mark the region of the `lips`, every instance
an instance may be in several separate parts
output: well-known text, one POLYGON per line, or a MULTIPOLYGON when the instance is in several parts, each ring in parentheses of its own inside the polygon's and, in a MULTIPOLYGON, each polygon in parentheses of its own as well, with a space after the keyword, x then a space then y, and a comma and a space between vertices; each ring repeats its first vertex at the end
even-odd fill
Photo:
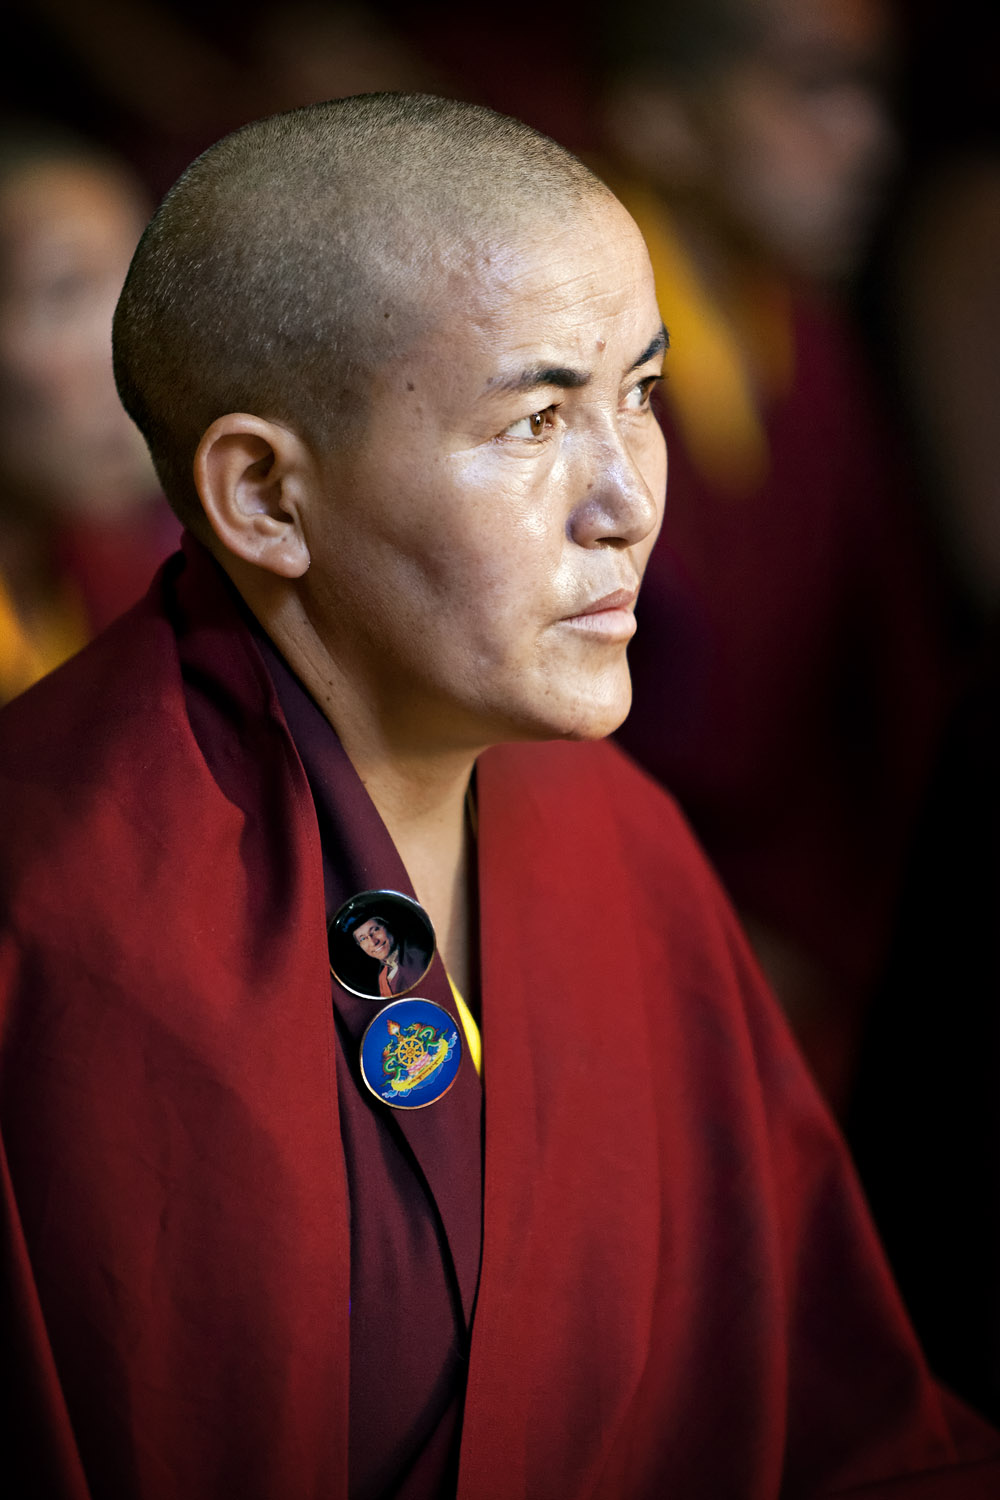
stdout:
POLYGON ((637 594, 637 589, 619 589, 583 607, 567 618, 579 618, 614 610, 630 610, 634 604, 637 594))
POLYGON ((586 603, 571 614, 563 617, 562 623, 577 631, 608 643, 618 643, 627 642, 635 632, 636 624, 633 608, 638 590, 634 587, 618 589, 586 603))

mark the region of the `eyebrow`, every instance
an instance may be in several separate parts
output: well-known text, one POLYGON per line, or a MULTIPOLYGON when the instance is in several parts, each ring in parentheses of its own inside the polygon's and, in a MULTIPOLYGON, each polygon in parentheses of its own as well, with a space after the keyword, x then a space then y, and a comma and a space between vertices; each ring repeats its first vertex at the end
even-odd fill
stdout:
POLYGON ((630 372, 637 369, 658 355, 666 352, 669 347, 669 334, 665 325, 661 324, 660 328, 647 347, 630 368, 630 372))
MULTIPOLYGON (((497 376, 488 383, 487 389, 489 393, 515 394, 546 386, 568 389, 580 388, 588 384, 591 378, 590 373, 563 366, 536 365, 509 376, 497 376)), ((669 335, 665 326, 661 324, 660 328, 648 345, 630 367, 628 373, 639 368, 658 355, 666 351, 669 346, 669 335)))

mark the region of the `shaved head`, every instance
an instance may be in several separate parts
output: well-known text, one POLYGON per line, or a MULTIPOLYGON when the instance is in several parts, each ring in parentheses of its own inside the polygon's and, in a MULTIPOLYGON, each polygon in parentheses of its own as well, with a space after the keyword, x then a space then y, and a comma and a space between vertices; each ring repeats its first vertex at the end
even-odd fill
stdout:
POLYGON ((219 415, 241 411, 284 424, 324 450, 357 433, 366 418, 365 381, 374 369, 407 347, 439 310, 452 272, 473 267, 498 239, 562 216, 585 199, 609 192, 577 158, 526 125, 479 106, 421 95, 375 94, 308 106, 246 125, 210 148, 188 168, 164 199, 138 247, 116 311, 114 327, 115 374, 122 401, 146 438, 164 490, 181 519, 198 530, 202 513, 190 470, 201 435, 219 415))

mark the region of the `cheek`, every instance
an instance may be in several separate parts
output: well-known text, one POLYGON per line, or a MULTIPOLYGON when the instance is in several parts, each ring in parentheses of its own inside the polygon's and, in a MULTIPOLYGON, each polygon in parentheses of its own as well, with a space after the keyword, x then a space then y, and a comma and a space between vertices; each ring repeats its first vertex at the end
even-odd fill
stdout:
POLYGON ((471 458, 453 478, 447 518, 442 520, 436 544, 426 552, 427 581, 464 611, 489 617, 504 613, 557 567, 565 531, 552 514, 551 489, 537 464, 533 473, 525 466, 499 462, 491 452, 471 458))

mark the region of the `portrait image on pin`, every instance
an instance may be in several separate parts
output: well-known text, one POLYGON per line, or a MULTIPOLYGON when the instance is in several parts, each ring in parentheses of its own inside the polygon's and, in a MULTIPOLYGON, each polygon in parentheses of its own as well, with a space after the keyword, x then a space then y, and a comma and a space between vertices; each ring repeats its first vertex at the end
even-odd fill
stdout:
POLYGON ((356 894, 340 908, 330 923, 328 931, 329 961, 334 978, 348 992, 370 999, 391 999, 411 991, 426 975, 434 955, 435 943, 433 928, 423 908, 412 898, 392 890, 374 890, 356 894))

